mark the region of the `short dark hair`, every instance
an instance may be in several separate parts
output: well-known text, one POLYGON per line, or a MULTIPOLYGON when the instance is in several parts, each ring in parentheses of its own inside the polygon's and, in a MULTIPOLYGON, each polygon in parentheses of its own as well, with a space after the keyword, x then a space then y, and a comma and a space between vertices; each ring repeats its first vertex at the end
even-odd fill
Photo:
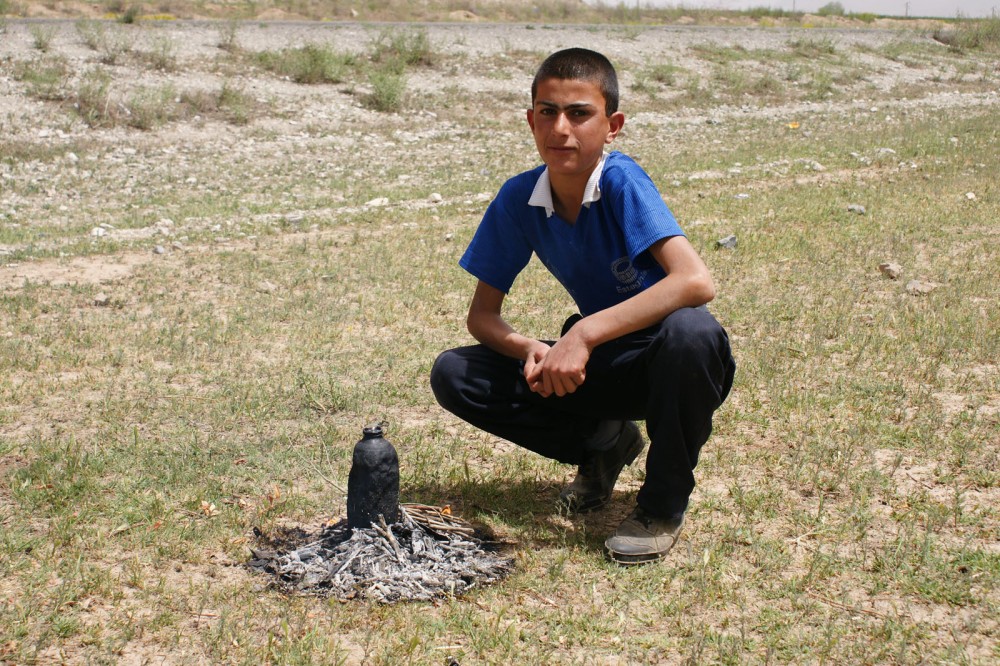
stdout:
POLYGON ((531 86, 532 105, 535 100, 539 83, 544 80, 552 78, 559 79, 571 79, 589 81, 598 85, 605 100, 605 113, 609 116, 618 111, 619 97, 617 74, 614 67, 605 56, 595 51, 577 47, 558 51, 547 57, 538 69, 531 86))

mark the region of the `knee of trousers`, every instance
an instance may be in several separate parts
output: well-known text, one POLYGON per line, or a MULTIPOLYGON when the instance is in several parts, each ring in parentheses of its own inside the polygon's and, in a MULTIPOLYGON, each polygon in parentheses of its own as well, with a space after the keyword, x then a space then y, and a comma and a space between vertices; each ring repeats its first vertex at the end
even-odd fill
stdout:
POLYGON ((455 350, 447 350, 439 355, 433 364, 430 374, 430 386, 439 404, 445 409, 454 413, 461 403, 461 380, 464 376, 466 371, 466 363, 455 350))
POLYGON ((658 362, 665 362, 673 366, 701 366, 721 358, 728 358, 730 354, 728 339, 724 329, 707 310, 692 308, 683 308, 670 314, 662 324, 659 337, 663 341, 656 354, 658 362))

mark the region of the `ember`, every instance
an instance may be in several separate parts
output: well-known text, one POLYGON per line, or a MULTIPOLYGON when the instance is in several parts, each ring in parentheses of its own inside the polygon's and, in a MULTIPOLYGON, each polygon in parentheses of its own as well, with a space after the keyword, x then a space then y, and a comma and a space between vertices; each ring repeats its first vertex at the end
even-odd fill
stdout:
POLYGON ((512 570, 512 561, 485 548, 467 523, 434 507, 400 504, 399 522, 388 524, 382 519, 368 528, 349 529, 346 519, 305 538, 304 543, 287 552, 253 551, 255 559, 248 564, 251 568, 272 574, 276 579, 275 585, 286 591, 334 597, 342 600, 361 598, 384 603, 413 600, 422 601, 465 593, 478 585, 498 582, 512 570))

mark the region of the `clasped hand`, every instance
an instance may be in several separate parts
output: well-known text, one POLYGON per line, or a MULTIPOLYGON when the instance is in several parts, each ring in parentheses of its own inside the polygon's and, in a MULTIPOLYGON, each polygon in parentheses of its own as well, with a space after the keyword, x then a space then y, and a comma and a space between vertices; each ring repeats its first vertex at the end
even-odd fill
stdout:
POLYGON ((590 349, 571 331, 551 346, 539 341, 529 352, 525 360, 524 375, 530 389, 544 397, 555 395, 560 397, 575 392, 586 378, 586 365, 590 355, 590 349))

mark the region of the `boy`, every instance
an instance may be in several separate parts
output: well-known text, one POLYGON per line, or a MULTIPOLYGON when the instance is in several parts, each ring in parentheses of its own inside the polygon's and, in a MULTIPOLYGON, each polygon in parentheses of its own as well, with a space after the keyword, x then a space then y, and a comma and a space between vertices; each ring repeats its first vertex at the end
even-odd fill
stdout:
POLYGON ((532 83, 532 107, 526 117, 544 165, 506 181, 489 208, 459 264, 478 279, 467 317, 467 328, 480 344, 446 351, 439 356, 431 372, 431 385, 439 404, 469 423, 547 457, 579 466, 575 479, 560 493, 560 503, 570 512, 591 511, 607 504, 622 468, 636 459, 645 444, 634 420, 645 419, 650 442, 646 478, 638 494, 636 507, 604 544, 611 559, 626 565, 663 559, 677 540, 694 482, 693 472, 699 451, 711 432, 712 415, 729 393, 735 368, 725 331, 703 306, 716 294, 709 272, 675 221, 649 177, 634 161, 618 152, 603 153, 622 129, 625 117, 619 110, 616 70, 602 54, 576 47, 552 54, 543 62, 532 83), (571 295, 581 313, 567 320, 557 341, 542 341, 519 334, 501 316, 504 297, 533 252, 571 295))

